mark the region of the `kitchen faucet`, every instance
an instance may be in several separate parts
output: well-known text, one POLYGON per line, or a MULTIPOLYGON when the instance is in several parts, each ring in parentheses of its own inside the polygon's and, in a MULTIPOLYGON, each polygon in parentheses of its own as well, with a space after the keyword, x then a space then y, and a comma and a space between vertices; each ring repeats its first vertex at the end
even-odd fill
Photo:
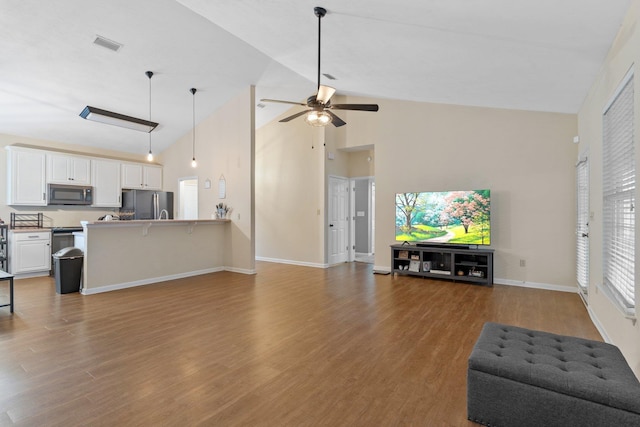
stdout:
POLYGON ((168 211, 166 209, 162 209, 157 219, 160 220, 164 219, 163 218, 163 213, 165 216, 164 220, 165 219, 169 219, 168 215, 168 211))

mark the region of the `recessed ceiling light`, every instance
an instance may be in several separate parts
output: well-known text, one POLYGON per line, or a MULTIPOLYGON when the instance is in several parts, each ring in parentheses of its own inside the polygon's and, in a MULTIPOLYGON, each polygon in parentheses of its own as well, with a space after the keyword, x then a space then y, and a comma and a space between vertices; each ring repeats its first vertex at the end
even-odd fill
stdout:
POLYGON ((115 52, 119 51, 119 49, 123 47, 123 44, 113 41, 99 35, 97 35, 96 38, 93 43, 99 46, 106 48, 115 52))

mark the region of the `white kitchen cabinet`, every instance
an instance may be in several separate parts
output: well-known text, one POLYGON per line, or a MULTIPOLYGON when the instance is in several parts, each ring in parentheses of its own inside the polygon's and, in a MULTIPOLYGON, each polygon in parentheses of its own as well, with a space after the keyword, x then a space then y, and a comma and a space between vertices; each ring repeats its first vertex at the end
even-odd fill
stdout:
POLYGON ((156 190, 162 190, 162 168, 158 166, 148 166, 144 165, 143 168, 143 181, 145 189, 156 190))
POLYGON ((122 179, 122 188, 137 189, 162 190, 162 167, 158 166, 129 163, 124 163, 121 165, 122 179))
POLYGON ((21 147, 7 146, 7 204, 11 205, 46 206, 46 156, 44 151, 27 149, 21 147))
POLYGON ((51 231, 15 232, 11 231, 9 237, 10 254, 9 261, 10 274, 39 273, 48 274, 51 267, 51 231))
POLYGON ((89 158, 82 157, 58 153, 47 153, 47 182, 50 183, 74 185, 91 185, 91 163, 89 158))
POLYGON ((93 202, 92 206, 97 207, 121 207, 121 174, 120 170, 121 166, 120 162, 111 160, 94 158, 91 164, 93 188, 93 202))

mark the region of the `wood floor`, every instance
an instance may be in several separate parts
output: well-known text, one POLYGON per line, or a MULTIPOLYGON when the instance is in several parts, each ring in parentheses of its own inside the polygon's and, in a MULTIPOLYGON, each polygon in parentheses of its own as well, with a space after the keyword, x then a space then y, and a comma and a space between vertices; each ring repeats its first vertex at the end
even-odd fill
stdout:
POLYGON ((492 288, 416 278, 374 275, 370 264, 349 263, 328 270, 258 262, 255 277, 226 272, 90 296, 75 294, 57 295, 51 278, 16 280, 16 312, 11 316, 8 308, 0 309, 0 426, 192 426, 476 426, 466 420, 466 367, 469 354, 485 320, 601 340, 578 295, 497 285, 492 288))

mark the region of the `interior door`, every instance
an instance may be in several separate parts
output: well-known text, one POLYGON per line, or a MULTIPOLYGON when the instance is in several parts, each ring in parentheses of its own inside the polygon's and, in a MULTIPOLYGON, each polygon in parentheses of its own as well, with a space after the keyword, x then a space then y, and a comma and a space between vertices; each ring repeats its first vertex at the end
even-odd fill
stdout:
POLYGON ((335 264, 348 261, 348 237, 349 229, 348 225, 349 213, 349 180, 345 178, 329 176, 329 201, 328 230, 329 264, 335 264))

